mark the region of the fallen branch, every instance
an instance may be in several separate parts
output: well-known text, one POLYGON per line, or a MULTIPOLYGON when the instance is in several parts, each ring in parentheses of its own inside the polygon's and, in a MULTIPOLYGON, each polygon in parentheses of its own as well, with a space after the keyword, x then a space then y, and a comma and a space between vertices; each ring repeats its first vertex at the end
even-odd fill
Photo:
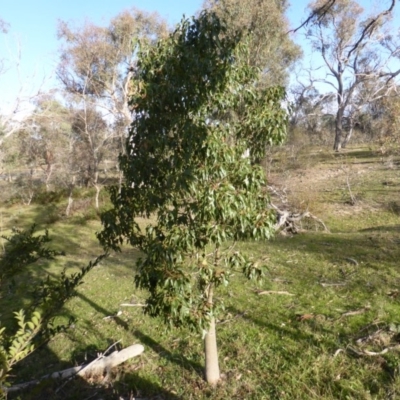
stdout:
POLYGON ((338 356, 337 355, 341 353, 342 352, 344 352, 344 350, 340 348, 337 350, 336 350, 333 356, 334 358, 338 356))
POLYGON ((349 257, 348 257, 344 259, 346 260, 346 261, 352 264, 357 266, 358 265, 358 261, 353 258, 349 257))
POLYGON ((373 340, 383 332, 383 329, 378 329, 377 331, 367 336, 363 337, 360 338, 355 341, 357 342, 355 343, 360 344, 373 340))
POLYGON ((116 314, 107 316, 102 319, 105 320, 106 320, 114 318, 120 316, 122 313, 122 311, 118 311, 116 314))
POLYGON ((282 295, 294 296, 295 295, 286 291, 273 291, 267 290, 269 291, 262 291, 258 292, 258 295, 269 295, 273 294, 282 295))
POLYGON ((347 284, 345 283, 321 283, 320 282, 321 286, 326 287, 333 287, 344 286, 347 284))
POLYGON ((136 304, 128 303, 124 303, 119 305, 122 307, 146 307, 146 305, 144 304, 139 304, 141 303, 136 304))
POLYGON ((38 380, 36 380, 20 384, 7 388, 2 388, 6 393, 18 391, 39 383, 45 379, 67 379, 75 376, 86 377, 90 375, 100 375, 109 370, 130 359, 139 355, 144 351, 144 347, 139 344, 135 344, 119 351, 115 351, 108 356, 101 355, 90 363, 84 366, 79 366, 56 372, 44 376, 38 380))
POLYGON ((364 307, 358 310, 350 311, 349 311, 342 314, 341 317, 344 317, 358 315, 362 314, 371 309, 369 308, 371 307, 364 307))
POLYGON ((396 350, 400 349, 400 344, 396 344, 398 345, 390 346, 388 347, 379 352, 375 352, 366 350, 358 350, 352 347, 348 347, 347 350, 359 356, 378 356, 383 355, 392 350, 396 350))
POLYGON ((309 212, 310 211, 306 211, 302 213, 295 213, 291 211, 287 210, 282 210, 272 203, 269 204, 276 213, 276 222, 274 228, 277 231, 284 233, 290 233, 295 234, 302 230, 302 228, 298 226, 301 221, 306 218, 311 219, 315 221, 321 225, 324 231, 329 232, 329 230, 323 221, 309 212))
POLYGON ((221 321, 217 322, 218 325, 220 325, 231 322, 232 321, 245 315, 246 313, 247 312, 243 312, 241 313, 240 313, 229 319, 228 319, 221 321))

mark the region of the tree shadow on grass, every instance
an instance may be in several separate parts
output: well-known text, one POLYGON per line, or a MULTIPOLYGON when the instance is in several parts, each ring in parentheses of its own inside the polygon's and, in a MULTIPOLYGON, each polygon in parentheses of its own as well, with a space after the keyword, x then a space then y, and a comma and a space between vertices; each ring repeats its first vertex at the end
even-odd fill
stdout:
POLYGON ((329 327, 319 323, 314 319, 308 320, 310 321, 298 322, 294 317, 289 325, 287 322, 283 323, 279 321, 275 324, 270 322, 271 319, 268 313, 266 312, 264 317, 253 316, 251 312, 246 313, 232 306, 227 307, 227 309, 232 315, 243 315, 244 320, 247 320, 259 326, 263 331, 267 331, 272 333, 279 337, 285 338, 286 337, 290 339, 294 342, 306 342, 310 345, 317 348, 321 346, 321 341, 316 335, 325 335, 324 346, 328 346, 333 349, 337 349, 337 343, 334 339, 330 340, 326 340, 326 337, 332 333, 331 329, 329 327), (305 324, 309 325, 314 330, 311 332, 305 332, 303 328, 305 328, 305 324))
POLYGON ((99 313, 103 314, 105 317, 109 317, 113 319, 117 325, 121 326, 124 330, 129 330, 129 325, 124 321, 116 315, 113 315, 113 312, 104 308, 93 301, 82 293, 78 292, 76 295, 77 298, 79 298, 88 304, 99 313))
POLYGON ((168 350, 159 343, 146 334, 139 330, 134 330, 133 333, 140 341, 144 345, 149 347, 156 353, 161 357, 169 361, 174 363, 190 372, 194 371, 203 377, 204 367, 198 363, 190 360, 185 357, 181 352, 177 353, 177 352, 174 353, 168 350))
POLYGON ((388 226, 380 226, 364 229, 357 232, 335 233, 330 234, 306 233, 302 233, 291 238, 278 238, 268 243, 268 247, 277 249, 283 253, 289 253, 295 251, 305 254, 314 254, 328 262, 342 264, 351 263, 351 264, 364 262, 365 264, 372 263, 378 257, 380 261, 393 262, 400 258, 400 248, 397 243, 400 238, 397 234, 400 230, 400 225, 390 225, 388 226))
MULTIPOLYGON (((203 375, 203 366, 200 364, 188 359, 180 352, 172 352, 155 340, 140 330, 137 329, 131 332, 139 341, 142 344, 150 348, 161 357, 182 367, 191 372, 195 371, 198 375, 203 375)), ((93 309, 107 317, 111 315, 111 317, 116 324, 128 331, 130 330, 130 326, 120 318, 96 303, 81 293, 77 293, 77 297, 88 303, 93 309)))
MULTIPOLYGON (((168 350, 155 340, 141 331, 137 329, 132 332, 135 337, 139 339, 140 343, 151 348, 155 353, 171 362, 175 363, 191 372, 194 370, 198 373, 203 374, 203 366, 186 358, 186 357, 182 355, 182 352, 174 353, 168 350)), ((77 296, 81 299, 86 302, 98 312, 106 316, 110 316, 112 312, 102 307, 81 293, 78 293, 77 296)), ((113 314, 112 318, 115 323, 123 328, 128 331, 130 330, 128 323, 127 323, 117 316, 113 314)))
POLYGON ((396 233, 400 233, 400 224, 398 225, 388 225, 376 226, 359 230, 358 232, 379 232, 396 233))

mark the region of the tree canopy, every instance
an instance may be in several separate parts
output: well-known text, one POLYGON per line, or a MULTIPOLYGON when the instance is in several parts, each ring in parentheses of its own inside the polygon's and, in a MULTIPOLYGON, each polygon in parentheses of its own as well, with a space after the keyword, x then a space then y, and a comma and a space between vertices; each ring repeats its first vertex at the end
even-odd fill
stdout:
MULTIPOLYGON (((243 61, 247 50, 241 41, 240 35, 226 35, 227 27, 214 13, 205 12, 191 21, 185 19, 168 39, 162 40, 153 48, 145 47, 141 49, 130 103, 135 115, 126 144, 125 154, 120 157, 120 166, 125 178, 123 188, 111 187, 110 192, 113 208, 102 215, 103 229, 98 238, 106 248, 118 250, 125 239, 144 254, 137 264, 138 272, 135 279, 137 286, 149 290, 145 311, 151 315, 162 315, 166 322, 173 325, 187 325, 205 332, 207 357, 207 337, 213 330, 215 318, 222 304, 213 300, 213 290, 220 285, 228 283, 232 269, 240 268, 248 278, 261 275, 261 270, 254 261, 248 259, 239 252, 222 252, 224 244, 247 238, 266 239, 273 235, 274 215, 268 207, 269 201, 264 173, 253 161, 261 156, 266 144, 281 143, 286 135, 287 112, 281 105, 285 93, 281 86, 262 91, 256 88, 257 71, 243 61), (238 119, 227 122, 223 117, 227 113, 245 105, 238 119), (151 218, 145 227, 139 223, 137 217, 151 218), (249 148, 250 157, 244 156, 249 148)), ((219 379, 219 374, 207 374, 207 380, 212 383, 219 379)))
POLYGON ((301 54, 301 50, 292 40, 288 33, 289 25, 284 13, 288 7, 288 0, 273 1, 265 0, 206 0, 203 5, 204 9, 209 9, 215 12, 218 16, 227 22, 227 35, 235 35, 235 32, 240 32, 249 33, 248 38, 248 44, 249 50, 246 54, 246 62, 252 66, 260 69, 262 73, 260 76, 260 83, 267 86, 282 85, 287 83, 290 68, 296 60, 298 60, 301 54))

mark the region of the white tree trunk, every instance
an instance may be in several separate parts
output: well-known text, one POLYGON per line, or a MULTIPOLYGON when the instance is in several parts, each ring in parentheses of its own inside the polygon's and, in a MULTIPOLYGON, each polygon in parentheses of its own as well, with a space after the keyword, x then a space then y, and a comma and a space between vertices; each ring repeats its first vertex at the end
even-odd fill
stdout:
POLYGON ((68 204, 65 212, 67 217, 70 215, 71 207, 72 209, 73 199, 73 191, 75 184, 75 176, 73 176, 72 179, 69 189, 69 191, 68 204))
POLYGON ((97 184, 95 184, 96 193, 95 198, 95 207, 97 211, 99 208, 99 197, 101 189, 101 186, 97 184))
POLYGON ((215 319, 212 317, 209 329, 206 335, 204 340, 205 346, 205 376, 207 383, 212 385, 216 385, 220 378, 220 372, 219 367, 217 345, 216 338, 215 319))

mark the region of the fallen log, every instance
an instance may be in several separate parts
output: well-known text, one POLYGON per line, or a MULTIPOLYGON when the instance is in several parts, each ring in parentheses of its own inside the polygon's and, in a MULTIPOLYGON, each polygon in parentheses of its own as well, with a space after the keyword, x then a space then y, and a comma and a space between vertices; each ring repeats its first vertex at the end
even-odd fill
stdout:
POLYGON ((1 388, 7 393, 18 391, 39 383, 43 380, 48 379, 65 379, 77 376, 83 377, 83 378, 94 375, 100 375, 109 370, 130 359, 139 355, 144 351, 144 347, 139 344, 135 344, 119 351, 115 351, 108 356, 101 355, 90 363, 83 366, 74 367, 46 375, 37 380, 30 381, 7 388, 1 388))

